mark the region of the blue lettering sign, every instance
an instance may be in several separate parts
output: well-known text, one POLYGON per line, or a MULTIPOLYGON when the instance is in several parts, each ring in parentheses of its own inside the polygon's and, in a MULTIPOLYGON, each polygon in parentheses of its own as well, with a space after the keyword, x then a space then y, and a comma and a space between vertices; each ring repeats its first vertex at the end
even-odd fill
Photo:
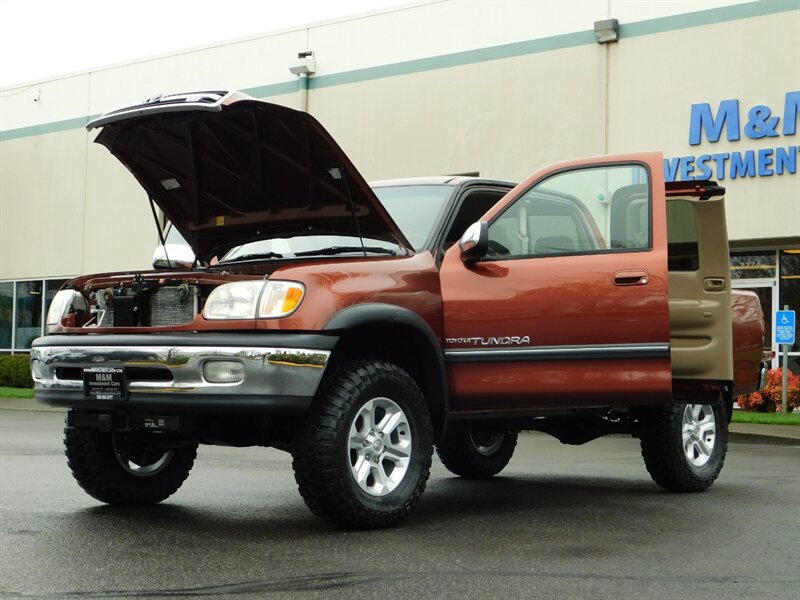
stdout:
POLYGON ((757 105, 748 111, 748 121, 745 126, 745 134, 752 139, 760 139, 764 137, 777 137, 779 134, 775 131, 780 117, 771 117, 771 112, 768 106, 762 105, 757 105))
POLYGON ((800 116, 800 91, 795 91, 793 92, 787 92, 785 98, 783 135, 795 135, 797 128, 797 123, 800 116))
POLYGON ((694 168, 694 157, 689 156, 685 156, 680 158, 680 170, 681 180, 688 180, 693 179, 691 173, 694 168))
POLYGON ((710 179, 712 176, 712 172, 711 168, 707 165, 707 161, 712 157, 708 153, 697 158, 696 163, 696 168, 700 171, 696 178, 705 180, 706 179, 710 179))
POLYGON ((781 175, 785 171, 791 174, 795 174, 797 169, 797 155, 798 147, 792 146, 785 148, 776 148, 775 169, 776 174, 781 175))
POLYGON ((679 160, 680 159, 674 158, 670 159, 664 159, 665 181, 675 181, 677 176, 679 160))
POLYGON ((692 104, 691 108, 689 140, 689 145, 699 145, 702 140, 702 131, 705 131, 708 142, 718 142, 724 125, 727 125, 726 130, 727 141, 740 140, 739 103, 738 99, 729 99, 720 102, 716 117, 712 113, 709 103, 692 104))
POLYGON ((725 179, 725 165, 730 156, 730 153, 716 153, 711 156, 715 161, 717 165, 716 176, 719 181, 725 179))
POLYGON ((751 150, 744 153, 738 152, 731 153, 730 177, 733 179, 746 176, 751 177, 755 176, 755 152, 751 150))
POLYGON ((769 167, 773 164, 773 149, 762 149, 758 151, 758 176, 773 176, 773 169, 769 167))

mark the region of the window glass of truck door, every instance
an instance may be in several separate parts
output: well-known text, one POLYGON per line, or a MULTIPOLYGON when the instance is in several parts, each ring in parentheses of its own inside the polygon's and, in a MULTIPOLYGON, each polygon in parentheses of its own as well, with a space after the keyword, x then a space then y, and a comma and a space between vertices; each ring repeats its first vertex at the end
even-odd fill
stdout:
POLYGON ((695 212, 692 203, 686 200, 669 200, 666 206, 668 246, 668 271, 697 271, 699 267, 699 250, 695 212))
POLYGON ((548 256, 649 249, 651 245, 650 194, 648 171, 640 165, 616 165, 569 170, 556 174, 539 182, 509 206, 489 226, 489 258, 506 258, 548 256))

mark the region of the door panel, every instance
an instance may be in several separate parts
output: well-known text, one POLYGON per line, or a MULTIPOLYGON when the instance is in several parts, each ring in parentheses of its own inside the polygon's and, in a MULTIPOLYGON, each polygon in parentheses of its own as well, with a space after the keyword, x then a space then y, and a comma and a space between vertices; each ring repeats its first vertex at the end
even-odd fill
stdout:
POLYGON ((733 381, 730 265, 725 220, 724 200, 720 197, 702 200, 687 197, 670 199, 667 203, 667 222, 670 252, 669 271, 670 340, 673 377, 677 380, 704 381, 733 381))
POLYGON ((441 272, 444 306, 445 356, 448 364, 452 411, 522 410, 537 407, 597 406, 633 402, 666 402, 671 392, 664 187, 660 154, 649 154, 575 163, 539 173, 516 188, 501 205, 496 207, 483 219, 489 221, 490 249, 486 259, 469 265, 462 262, 457 245, 445 254, 441 272), (628 223, 615 222, 607 203, 625 202, 628 223))

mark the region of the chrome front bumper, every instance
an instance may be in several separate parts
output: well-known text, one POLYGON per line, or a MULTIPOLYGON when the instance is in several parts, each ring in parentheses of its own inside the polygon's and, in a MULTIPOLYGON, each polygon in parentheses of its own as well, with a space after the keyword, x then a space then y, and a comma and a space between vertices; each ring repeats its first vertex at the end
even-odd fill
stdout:
MULTIPOLYGON (((307 409, 318 387, 332 350, 290 347, 258 347, 239 345, 120 345, 107 343, 120 336, 98 337, 96 346, 83 339, 74 345, 53 344, 49 338, 40 338, 31 350, 31 362, 36 398, 44 404, 89 409, 162 408, 214 410, 260 410, 267 409, 301 411, 307 409), (84 394, 83 370, 96 367, 123 367, 127 383, 127 396, 125 400, 105 404, 84 394), (212 383, 204 377, 204 363, 221 360, 236 362, 243 366, 243 377, 236 383, 212 383)), ((159 341, 157 336, 150 336, 148 341, 159 341)), ((232 341, 242 341, 241 335, 232 341)))

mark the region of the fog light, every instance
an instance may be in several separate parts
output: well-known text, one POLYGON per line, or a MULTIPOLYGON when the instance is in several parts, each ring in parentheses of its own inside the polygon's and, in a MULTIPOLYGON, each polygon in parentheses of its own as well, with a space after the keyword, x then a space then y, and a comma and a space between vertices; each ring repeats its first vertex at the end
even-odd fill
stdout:
POLYGON ((238 383, 244 379, 244 365, 236 361, 206 361, 203 366, 203 373, 205 380, 211 383, 238 383))
POLYGON ((35 380, 42 378, 41 365, 40 361, 36 359, 32 359, 30 364, 31 368, 32 378, 35 380))

